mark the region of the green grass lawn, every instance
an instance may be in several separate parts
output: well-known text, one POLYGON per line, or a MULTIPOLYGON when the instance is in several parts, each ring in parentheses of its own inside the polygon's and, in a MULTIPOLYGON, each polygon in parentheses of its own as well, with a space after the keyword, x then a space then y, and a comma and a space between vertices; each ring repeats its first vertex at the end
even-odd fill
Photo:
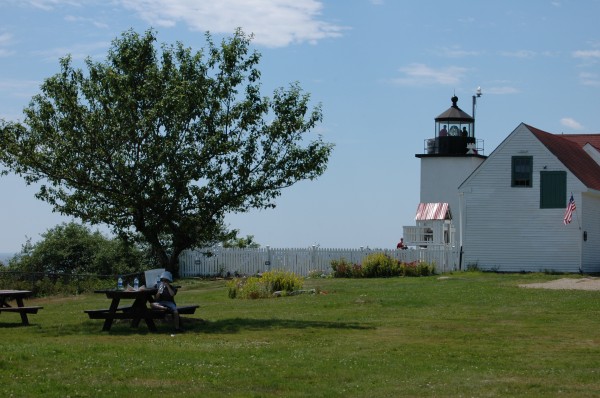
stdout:
POLYGON ((143 321, 137 331, 124 322, 116 323, 110 332, 101 332, 102 320, 89 320, 83 309, 106 308, 110 301, 100 294, 27 300, 27 304, 45 306, 38 314, 29 316, 32 326, 22 327, 18 314, 0 314, 0 388, 4 397, 98 397, 113 396, 136 397, 176 396, 219 397, 394 397, 398 396, 453 397, 535 396, 592 397, 600 396, 600 292, 518 288, 518 284, 544 281, 563 277, 539 274, 489 274, 466 272, 434 277, 374 279, 329 279, 307 280, 304 288, 320 288, 324 294, 256 300, 229 300, 224 281, 184 280, 177 298, 179 304, 201 304, 196 315, 184 316, 185 333, 173 335, 170 323, 158 323, 158 333, 149 333, 143 321))

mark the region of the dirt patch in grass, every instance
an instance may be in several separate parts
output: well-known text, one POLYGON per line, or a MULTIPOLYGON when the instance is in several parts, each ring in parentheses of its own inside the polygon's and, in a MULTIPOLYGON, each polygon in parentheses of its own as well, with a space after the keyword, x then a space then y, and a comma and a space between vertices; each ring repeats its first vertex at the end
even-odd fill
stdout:
POLYGON ((590 277, 584 278, 563 278, 548 282, 540 283, 521 284, 519 287, 530 288, 557 289, 555 290, 596 290, 600 291, 600 278, 590 277))

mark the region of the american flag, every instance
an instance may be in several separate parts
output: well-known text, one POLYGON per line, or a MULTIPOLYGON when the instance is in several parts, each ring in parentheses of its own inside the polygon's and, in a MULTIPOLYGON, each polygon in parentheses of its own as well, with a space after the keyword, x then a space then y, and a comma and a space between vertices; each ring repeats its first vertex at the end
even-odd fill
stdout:
POLYGON ((574 200, 573 195, 571 195, 571 196, 566 209, 563 221, 565 225, 569 224, 571 222, 573 213, 576 209, 575 201, 574 200))

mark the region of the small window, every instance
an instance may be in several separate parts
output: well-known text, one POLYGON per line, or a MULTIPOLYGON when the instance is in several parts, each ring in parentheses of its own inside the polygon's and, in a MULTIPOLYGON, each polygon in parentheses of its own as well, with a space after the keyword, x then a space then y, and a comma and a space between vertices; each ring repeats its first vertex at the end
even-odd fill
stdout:
POLYGON ((532 187, 532 180, 533 158, 530 156, 512 156, 512 174, 511 187, 532 187))
POLYGON ((566 208, 566 197, 567 193, 566 188, 566 171, 540 171, 540 208, 566 208))

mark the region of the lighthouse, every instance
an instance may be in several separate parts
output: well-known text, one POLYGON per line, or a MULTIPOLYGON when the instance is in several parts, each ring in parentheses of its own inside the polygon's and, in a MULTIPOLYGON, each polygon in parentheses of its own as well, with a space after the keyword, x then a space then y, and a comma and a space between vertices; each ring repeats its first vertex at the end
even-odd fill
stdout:
MULTIPOLYGON (((462 205, 457 187, 487 158, 484 154, 483 141, 475 137, 475 118, 458 107, 458 98, 455 94, 451 99, 451 106, 434 119, 434 133, 424 140, 423 153, 418 153, 414 156, 420 159, 420 202, 417 207, 415 216, 416 226, 403 226, 403 237, 409 246, 424 247, 455 247, 460 245, 460 237, 462 205)), ((473 96, 473 115, 475 110, 476 98, 482 95, 479 88, 477 94, 473 96)))

